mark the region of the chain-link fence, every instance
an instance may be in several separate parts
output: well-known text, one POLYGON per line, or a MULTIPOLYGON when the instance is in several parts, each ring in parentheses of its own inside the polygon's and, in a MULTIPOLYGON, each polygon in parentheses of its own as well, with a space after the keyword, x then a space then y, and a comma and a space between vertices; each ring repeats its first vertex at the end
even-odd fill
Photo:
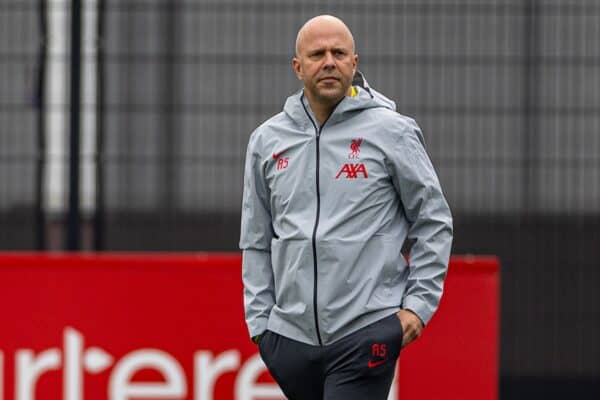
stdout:
POLYGON ((40 159, 41 99, 39 91, 41 75, 41 63, 43 57, 41 27, 43 22, 36 3, 32 1, 19 1, 1 0, 0 5, 0 249, 32 249, 41 245, 41 216, 40 210, 41 181, 39 177, 40 159))

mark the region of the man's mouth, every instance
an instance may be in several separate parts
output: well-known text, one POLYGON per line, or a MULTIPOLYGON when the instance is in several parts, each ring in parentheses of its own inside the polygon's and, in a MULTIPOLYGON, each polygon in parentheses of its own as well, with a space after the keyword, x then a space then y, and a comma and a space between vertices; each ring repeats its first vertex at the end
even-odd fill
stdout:
POLYGON ((319 82, 334 82, 339 81, 339 78, 333 77, 325 77, 320 79, 319 78, 319 82))

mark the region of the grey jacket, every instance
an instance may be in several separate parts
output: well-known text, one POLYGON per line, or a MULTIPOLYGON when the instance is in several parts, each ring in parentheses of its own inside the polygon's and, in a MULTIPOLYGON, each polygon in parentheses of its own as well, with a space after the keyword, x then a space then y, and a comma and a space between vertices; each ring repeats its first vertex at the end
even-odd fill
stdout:
POLYGON ((452 242, 452 217, 434 169, 425 150, 422 134, 414 120, 397 113, 393 102, 372 89, 354 86, 352 95, 343 99, 326 122, 320 128, 301 90, 288 98, 283 111, 259 126, 251 135, 246 154, 240 247, 243 251, 243 274, 246 321, 252 338, 268 329, 295 340, 314 345, 329 344, 402 308, 415 312, 426 325, 438 306, 443 289, 452 242), (401 253, 402 245, 406 238, 414 241, 410 254, 410 268, 401 253))

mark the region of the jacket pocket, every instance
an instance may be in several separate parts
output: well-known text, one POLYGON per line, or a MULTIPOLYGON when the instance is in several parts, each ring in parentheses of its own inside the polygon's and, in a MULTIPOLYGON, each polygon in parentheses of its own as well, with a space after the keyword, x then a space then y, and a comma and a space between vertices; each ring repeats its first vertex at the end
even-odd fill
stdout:
POLYGON ((372 238, 373 243, 370 248, 381 253, 378 266, 372 266, 376 275, 372 293, 367 308, 376 310, 377 309, 400 306, 405 285, 407 272, 406 263, 400 252, 401 248, 401 243, 381 235, 377 235, 372 238))
POLYGON ((311 301, 308 288, 312 288, 312 253, 309 253, 310 243, 305 240, 287 240, 273 239, 271 243, 271 259, 274 276, 274 280, 276 304, 281 311, 288 315, 300 315, 305 313, 307 307, 307 303, 311 301))

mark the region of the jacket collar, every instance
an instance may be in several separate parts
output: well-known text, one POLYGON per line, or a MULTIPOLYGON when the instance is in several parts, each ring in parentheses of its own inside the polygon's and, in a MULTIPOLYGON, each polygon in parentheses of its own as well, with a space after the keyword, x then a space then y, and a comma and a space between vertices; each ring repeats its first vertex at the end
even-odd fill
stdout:
MULTIPOLYGON (((361 72, 358 70, 348 94, 338 104, 329 118, 327 124, 333 124, 346 119, 363 110, 380 107, 396 110, 396 106, 394 102, 373 89, 369 86, 361 72)), ((302 89, 295 93, 286 100, 284 107, 284 112, 299 125, 305 128, 312 125, 310 118, 317 122, 307 100, 306 100, 302 89), (310 116, 305 111, 305 106, 310 116)))

